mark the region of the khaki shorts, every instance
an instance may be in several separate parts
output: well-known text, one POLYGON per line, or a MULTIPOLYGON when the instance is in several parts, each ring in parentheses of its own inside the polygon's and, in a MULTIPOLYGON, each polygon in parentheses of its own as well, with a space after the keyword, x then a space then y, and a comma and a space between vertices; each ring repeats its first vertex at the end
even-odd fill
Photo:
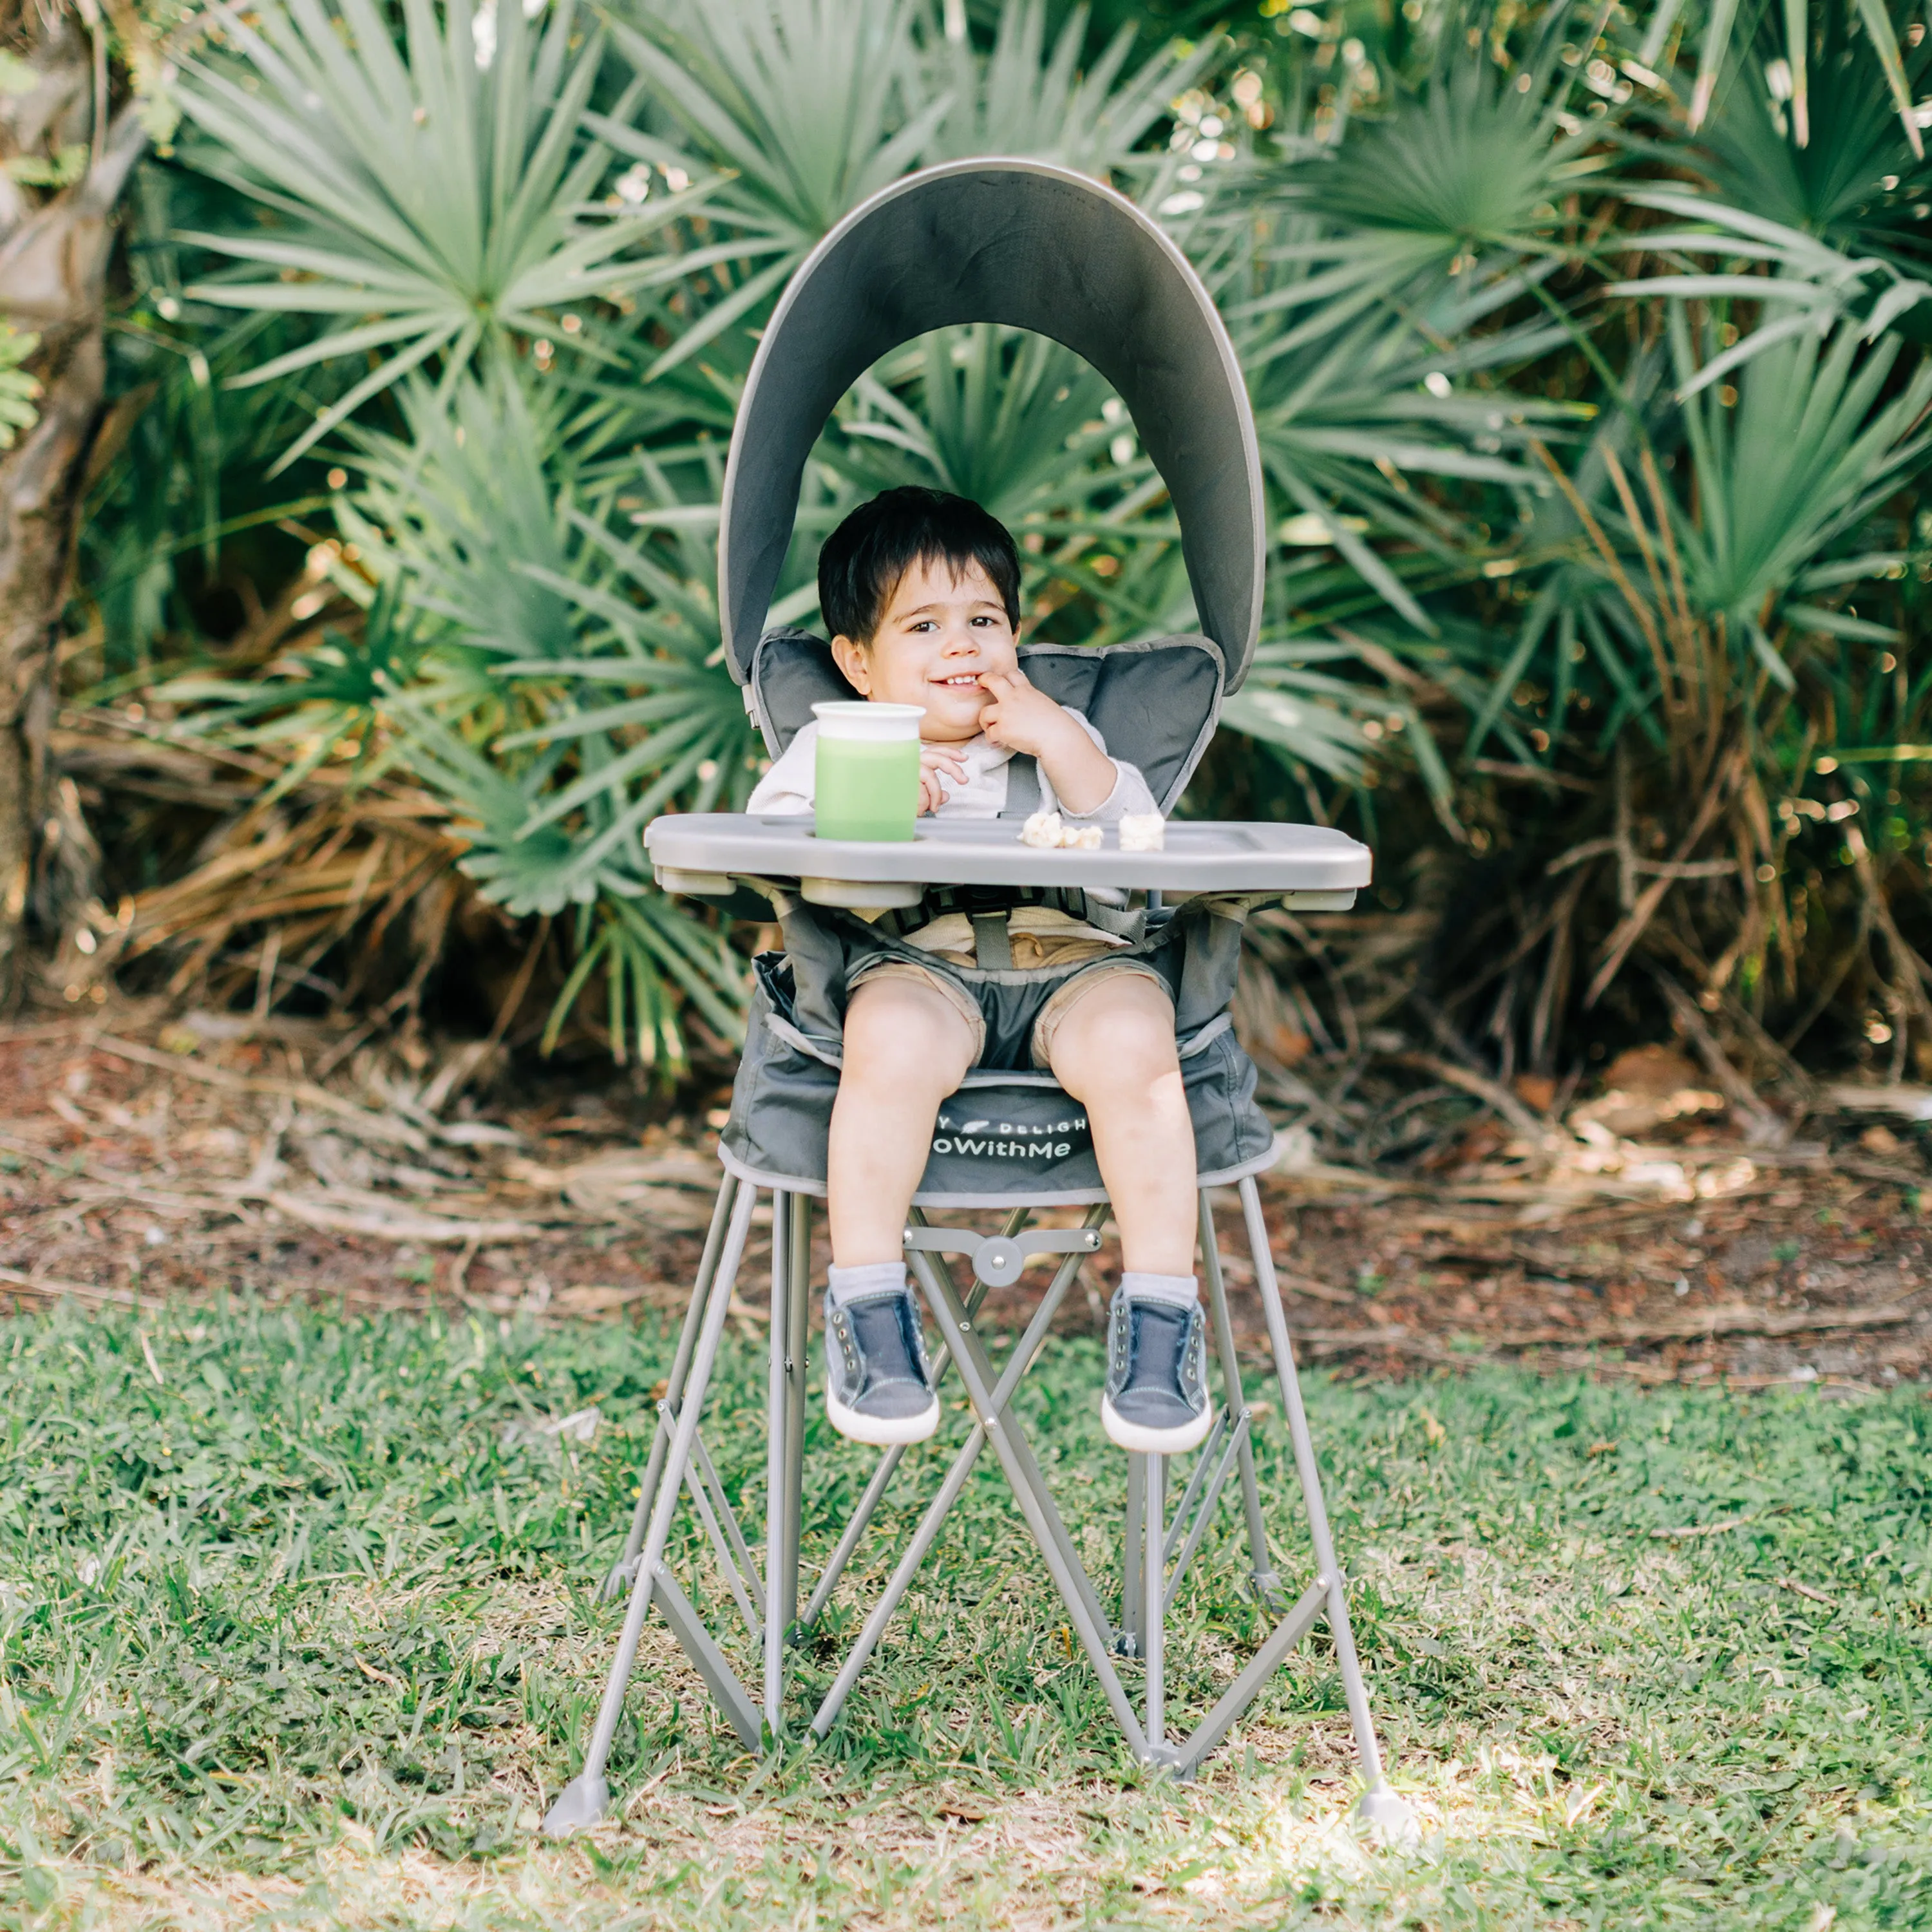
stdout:
MULTIPOLYGON (((1051 1053, 1054 1034, 1074 1005, 1102 980, 1123 974, 1153 981, 1172 1004, 1172 991, 1165 977, 1141 959, 1103 956, 1070 974, 1050 995, 1035 1021, 1030 1039, 1030 1062, 1037 1070, 1051 1070, 1051 1053)), ((976 1066, 985 1050, 988 1028, 986 1015, 965 986, 944 971, 913 962, 887 958, 868 964, 853 976, 848 987, 852 992, 865 983, 885 980, 900 980, 929 986, 942 995, 971 1029, 974 1043, 972 1064, 976 1066)))

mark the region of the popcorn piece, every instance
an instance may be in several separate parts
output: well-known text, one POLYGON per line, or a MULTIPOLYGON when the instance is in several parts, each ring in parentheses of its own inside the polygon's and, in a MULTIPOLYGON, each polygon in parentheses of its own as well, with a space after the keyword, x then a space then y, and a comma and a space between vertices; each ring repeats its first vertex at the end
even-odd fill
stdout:
POLYGON ((1124 815, 1119 822, 1119 849, 1124 852, 1160 851, 1164 850, 1165 820, 1159 812, 1124 815))
POLYGON ((1056 811, 1034 813, 1026 821, 1019 837, 1023 844, 1037 849, 1096 850, 1102 849, 1104 841, 1103 827, 1097 824, 1067 825, 1056 811))
POLYGON ((1057 812, 1042 812, 1033 814, 1026 821, 1020 835, 1022 843, 1037 849, 1100 850, 1103 843, 1103 830, 1100 825, 1067 826, 1057 812))

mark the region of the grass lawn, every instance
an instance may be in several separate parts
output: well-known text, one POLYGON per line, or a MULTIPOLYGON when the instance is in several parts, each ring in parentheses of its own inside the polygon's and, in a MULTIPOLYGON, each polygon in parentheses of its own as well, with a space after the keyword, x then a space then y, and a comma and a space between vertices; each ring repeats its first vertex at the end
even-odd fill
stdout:
MULTIPOLYGON (((1928 1738, 1932 1408, 1918 1390, 1856 1399, 1550 1382, 1514 1375, 1309 1388, 1386 1749, 1428 1832, 1418 1856, 1368 1855, 1348 1826, 1354 1759, 1326 1640, 1318 1630, 1193 1787, 1148 1778, 1124 1757, 990 1456, 832 1738, 755 1761, 719 1726, 654 1618, 611 1773, 620 1823, 562 1847, 532 1837, 538 1811, 572 1771, 617 1622, 589 1594, 623 1530, 669 1337, 611 1324, 530 1328, 464 1317, 368 1321, 242 1306, 17 1318, 0 1327, 0 1925, 439 1927, 1228 1925, 1882 1927, 1932 1925, 1928 1738), (590 1443, 563 1442, 531 1426, 596 1404, 603 1423, 590 1443)), ((1052 1354, 1025 1399, 1069 1514, 1106 1588, 1124 1472, 1098 1431, 1096 1348, 1075 1342, 1052 1354)), ((1232 1498, 1186 1588, 1169 1695, 1184 1718, 1258 1627, 1239 1595, 1232 1498)), ((728 1346, 712 1448, 755 1515, 764 1364, 750 1325, 728 1346)), ((827 1515, 807 1525, 808 1570, 868 1465, 818 1427, 808 1444, 827 1515)), ((834 1611, 852 1628, 938 1474, 930 1455, 834 1611)), ((1273 1412, 1263 1424, 1263 1479, 1289 1524, 1289 1460, 1273 1412)), ((800 1654, 808 1685, 830 1678, 830 1646, 800 1654)))

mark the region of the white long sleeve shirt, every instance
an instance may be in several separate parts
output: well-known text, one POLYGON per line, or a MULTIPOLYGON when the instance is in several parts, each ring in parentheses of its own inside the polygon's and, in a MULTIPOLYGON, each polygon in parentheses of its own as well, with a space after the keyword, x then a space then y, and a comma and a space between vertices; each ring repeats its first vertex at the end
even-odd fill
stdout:
MULTIPOLYGON (((958 755, 967 771, 962 782, 942 772, 939 776, 946 796, 938 814, 965 818, 996 818, 1006 808, 1012 752, 980 736, 948 748, 958 755)), ((806 724, 755 787, 746 808, 752 814, 788 814, 810 812, 814 806, 815 758, 819 726, 815 720, 806 724)), ((1036 764, 1040 811, 1058 811, 1066 820, 1110 824, 1125 816, 1150 814, 1159 811, 1142 772, 1130 763, 1114 758, 1116 780, 1108 796, 1090 811, 1082 814, 1071 811, 1056 795, 1043 766, 1036 764)), ((1106 748, 1102 734, 1079 710, 1064 706, 1103 753, 1106 748)))

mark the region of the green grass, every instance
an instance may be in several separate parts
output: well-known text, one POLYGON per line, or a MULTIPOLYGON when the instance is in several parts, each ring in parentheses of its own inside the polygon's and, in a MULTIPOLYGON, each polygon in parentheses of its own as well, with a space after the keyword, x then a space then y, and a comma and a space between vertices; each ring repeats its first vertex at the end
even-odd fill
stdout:
MULTIPOLYGON (((588 1594, 622 1528, 668 1340, 610 1325, 536 1329, 464 1319, 358 1319, 242 1306, 96 1318, 61 1312, 0 1327, 0 1926, 441 1926, 1222 1925, 1895 1927, 1932 1924, 1926 1760, 1932 1411, 1916 1390, 1856 1400, 1554 1382, 1496 1372, 1402 1385, 1310 1385, 1386 1748, 1430 1834, 1418 1857, 1367 1855, 1346 1823, 1354 1764, 1332 1661, 1318 1633, 1192 1788, 1147 1779, 1125 1758, 989 1457, 833 1738, 757 1762, 719 1729, 655 1622, 611 1772, 622 1824, 564 1847, 532 1839, 537 1812, 573 1770, 616 1622, 588 1594), (510 1428, 597 1403, 606 1420, 593 1443, 560 1447, 510 1428), (1688 1540, 1650 1532, 1736 1517, 1736 1527, 1688 1540)), ((1096 1429, 1094 1350, 1075 1343, 1050 1358, 1026 1399, 1054 1482, 1096 1570, 1114 1535, 1122 1474, 1096 1429)), ((1258 1628, 1238 1596, 1232 1508, 1186 1593, 1172 1694, 1196 1708, 1258 1628)), ((728 1346, 712 1447, 755 1514, 763 1360, 752 1335, 728 1346)), ((848 1502, 867 1462, 813 1434, 818 1504, 848 1502)), ((1262 1471, 1285 1524, 1292 1477, 1270 1413, 1262 1471)), ((865 1595, 913 1518, 910 1507, 883 1524, 865 1595)), ((800 1657, 808 1684, 829 1676, 829 1645, 800 1657)), ((826 1546, 826 1514, 808 1523, 807 1557, 826 1546)))

